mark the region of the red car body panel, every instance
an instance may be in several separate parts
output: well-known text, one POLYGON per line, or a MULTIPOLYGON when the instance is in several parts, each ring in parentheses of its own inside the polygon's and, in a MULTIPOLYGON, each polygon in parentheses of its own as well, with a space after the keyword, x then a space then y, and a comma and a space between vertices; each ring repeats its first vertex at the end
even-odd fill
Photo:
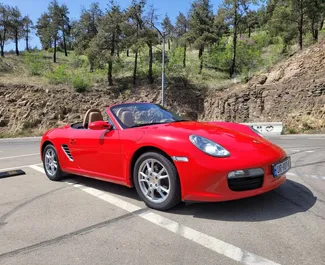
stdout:
POLYGON ((41 158, 45 144, 51 142, 55 147, 58 154, 61 169, 66 172, 111 182, 133 187, 132 178, 132 158, 143 149, 154 148, 160 150, 170 157, 188 157, 188 162, 173 161, 177 169, 181 185, 181 195, 183 201, 221 201, 238 199, 257 195, 274 189, 287 180, 285 176, 274 178, 272 174, 271 165, 287 157, 286 153, 279 147, 254 133, 248 126, 235 123, 221 122, 179 122, 145 126, 136 128, 122 129, 109 108, 106 109, 107 114, 114 124, 115 129, 109 131, 105 130, 75 129, 69 125, 59 128, 50 130, 44 134, 41 143, 41 158), (230 171, 261 167, 265 174, 263 186, 257 189, 244 191, 233 191, 228 187, 227 176, 230 171), (192 144, 188 139, 191 134, 203 136, 221 145, 231 153, 230 157, 218 158, 207 155, 192 144), (62 149, 62 145, 67 145, 73 157, 72 162, 62 149))

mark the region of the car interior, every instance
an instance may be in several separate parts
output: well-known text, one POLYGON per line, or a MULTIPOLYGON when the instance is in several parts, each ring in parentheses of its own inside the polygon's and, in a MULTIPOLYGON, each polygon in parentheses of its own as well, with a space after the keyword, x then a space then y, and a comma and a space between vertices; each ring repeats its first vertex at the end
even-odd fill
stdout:
MULTIPOLYGON (((89 124, 96 121, 104 121, 104 119, 102 115, 100 110, 93 108, 88 110, 84 116, 83 122, 76 123, 71 125, 72 128, 77 129, 88 129, 88 124, 89 124)), ((134 118, 132 112, 125 108, 120 108, 116 113, 116 115, 121 122, 128 127, 131 127, 135 125, 134 118)))
POLYGON ((71 125, 72 128, 77 129, 88 129, 88 124, 89 124, 96 121, 104 121, 103 117, 100 110, 93 108, 87 111, 84 117, 83 122, 76 123, 71 125))

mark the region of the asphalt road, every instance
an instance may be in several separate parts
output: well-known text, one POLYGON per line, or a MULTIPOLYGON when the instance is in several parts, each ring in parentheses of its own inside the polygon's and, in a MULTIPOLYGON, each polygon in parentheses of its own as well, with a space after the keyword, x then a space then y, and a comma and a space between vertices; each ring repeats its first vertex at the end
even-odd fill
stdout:
POLYGON ((70 176, 62 182, 50 182, 42 172, 39 155, 39 139, 0 140, 0 172, 15 167, 23 169, 26 175, 0 179, 0 265, 75 264, 209 264, 307 264, 318 265, 325 264, 325 136, 278 136, 270 139, 286 150, 292 156, 293 166, 286 182, 274 191, 256 197, 230 202, 181 205, 168 212, 159 212, 146 208, 132 189, 108 183, 75 176, 70 176))

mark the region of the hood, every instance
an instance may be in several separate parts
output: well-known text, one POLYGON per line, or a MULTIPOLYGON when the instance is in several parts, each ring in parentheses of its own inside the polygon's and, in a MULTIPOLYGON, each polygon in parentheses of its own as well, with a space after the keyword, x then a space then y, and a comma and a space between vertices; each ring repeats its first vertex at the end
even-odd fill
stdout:
POLYGON ((247 151, 256 149, 265 148, 269 147, 278 149, 277 147, 267 140, 257 135, 255 136, 239 131, 226 128, 224 126, 220 126, 216 123, 190 121, 188 122, 176 122, 158 125, 147 127, 149 129, 157 131, 161 131, 161 134, 174 138, 187 138, 192 134, 204 137, 213 141, 230 151, 235 150, 247 151))

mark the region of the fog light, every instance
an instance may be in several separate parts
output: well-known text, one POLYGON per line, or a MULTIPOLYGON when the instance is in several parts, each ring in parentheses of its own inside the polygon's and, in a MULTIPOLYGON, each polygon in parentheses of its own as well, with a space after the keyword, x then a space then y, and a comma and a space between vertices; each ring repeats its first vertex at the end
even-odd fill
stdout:
POLYGON ((264 170, 261 168, 254 168, 252 169, 238 170, 230 172, 228 175, 228 179, 232 179, 241 178, 251 177, 264 176, 264 170))

